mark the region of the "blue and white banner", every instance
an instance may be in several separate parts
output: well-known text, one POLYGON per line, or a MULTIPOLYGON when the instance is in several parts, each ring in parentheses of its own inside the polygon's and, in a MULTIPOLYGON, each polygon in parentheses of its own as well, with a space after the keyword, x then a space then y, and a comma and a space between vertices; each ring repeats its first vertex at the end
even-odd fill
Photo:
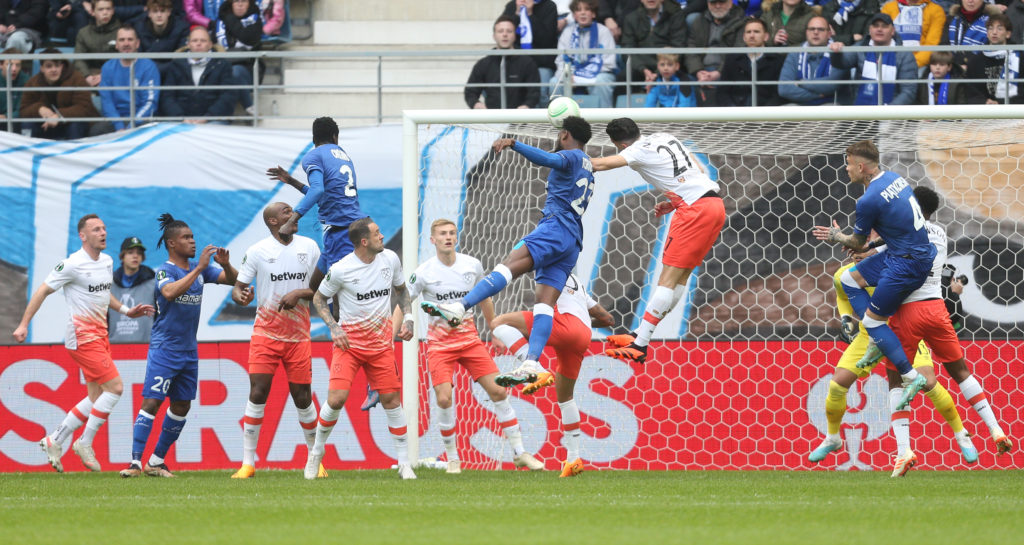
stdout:
MULTIPOLYGON (((265 173, 269 167, 280 165, 304 182, 300 159, 312 148, 310 131, 281 131, 241 127, 176 124, 153 124, 100 138, 61 142, 32 139, 0 131, 0 199, 8 216, 5 236, 0 237, 0 264, 7 286, 24 286, 24 291, 7 289, 0 294, 3 327, 14 330, 28 298, 58 262, 81 247, 76 228, 78 217, 96 212, 108 226, 107 251, 117 264, 121 241, 128 236, 139 236, 147 248, 145 264, 154 268, 168 257, 165 250, 155 246, 160 235, 157 218, 166 211, 190 224, 199 248, 211 244, 228 248, 236 267, 248 246, 269 235, 260 213, 269 202, 282 201, 297 205, 302 195, 289 186, 270 180, 265 173)), ((400 125, 342 130, 339 143, 354 159, 362 206, 378 223, 387 240, 398 233, 401 225, 401 154, 400 125)), ((232 319, 222 314, 229 301, 229 287, 217 286, 206 289, 199 340, 247 340, 251 331, 251 320, 232 319)), ((61 343, 67 317, 62 296, 49 296, 31 323, 29 343, 61 343)), ((320 242, 322 236, 313 210, 300 223, 300 233, 320 242)), ((11 342, 8 330, 0 342, 11 342)))

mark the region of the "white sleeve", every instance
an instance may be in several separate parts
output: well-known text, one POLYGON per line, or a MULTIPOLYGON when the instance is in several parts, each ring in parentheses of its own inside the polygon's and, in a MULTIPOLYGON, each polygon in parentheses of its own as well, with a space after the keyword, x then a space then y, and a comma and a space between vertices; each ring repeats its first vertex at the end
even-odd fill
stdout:
POLYGON ((70 261, 66 259, 56 265, 54 269, 50 271, 45 280, 46 284, 55 291, 60 289, 65 285, 73 280, 74 276, 74 265, 68 262, 70 261))
POLYGON ((341 279, 341 274, 333 264, 321 282, 317 291, 323 296, 327 298, 333 298, 340 290, 342 284, 341 279))
MULTIPOLYGON (((602 24, 597 23, 599 38, 599 43, 606 49, 613 51, 617 47, 613 36, 610 30, 602 24)), ((603 55, 603 61, 602 72, 612 72, 617 69, 616 58, 616 54, 612 52, 603 55)))
POLYGON ((587 310, 589 310, 594 307, 598 305, 598 302, 593 298, 591 296, 588 292, 584 292, 586 300, 586 306, 587 310))
POLYGON ((257 251, 254 247, 250 247, 246 252, 243 257, 242 263, 239 267, 236 281, 246 284, 251 284, 255 278, 257 273, 255 264, 257 251))
POLYGON ((319 247, 315 242, 310 239, 309 248, 311 271, 315 270, 319 261, 321 254, 319 247))
POLYGON ((407 283, 410 297, 410 300, 415 300, 420 294, 422 290, 422 282, 420 282, 420 277, 422 273, 423 266, 421 264, 410 277, 407 283))
POLYGON ((479 282, 484 278, 485 274, 483 266, 479 259, 474 258, 474 270, 475 276, 474 285, 479 282))
POLYGON ((404 273, 400 259, 395 252, 391 252, 392 265, 391 263, 392 271, 392 287, 398 287, 405 284, 404 273))

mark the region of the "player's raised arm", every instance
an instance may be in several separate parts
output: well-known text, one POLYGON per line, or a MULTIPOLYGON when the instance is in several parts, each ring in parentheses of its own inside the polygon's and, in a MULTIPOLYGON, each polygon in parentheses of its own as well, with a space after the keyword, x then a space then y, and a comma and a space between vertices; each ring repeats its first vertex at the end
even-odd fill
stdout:
POLYGON ((812 232, 814 237, 818 240, 830 242, 837 242, 848 248, 859 252, 864 251, 867 240, 866 236, 858 234, 847 235, 842 232, 837 221, 833 220, 832 226, 815 226, 812 232))
POLYGON ((563 169, 568 167, 569 163, 567 159, 560 154, 548 152, 512 139, 498 139, 492 146, 495 152, 497 153, 506 148, 513 150, 524 156, 528 160, 533 163, 542 166, 554 169, 563 169))
POLYGON ((308 174, 309 187, 300 203, 293 210, 293 214, 281 227, 279 231, 283 236, 291 235, 297 232, 297 224, 300 218, 306 214, 313 206, 317 204, 324 193, 324 179, 323 172, 319 170, 311 170, 308 174))
POLYGON ((223 269, 217 279, 217 284, 228 285, 233 285, 236 283, 238 272, 230 263, 230 254, 227 248, 220 247, 216 249, 216 252, 213 257, 214 261, 223 269))
POLYGON ((21 321, 13 333, 15 340, 20 343, 24 342, 27 337, 27 329, 31 320, 38 311, 45 298, 56 291, 45 283, 42 283, 33 294, 29 301, 25 310, 21 321))
POLYGON ((202 272, 208 266, 212 255, 217 252, 217 248, 212 245, 208 245, 203 249, 197 266, 191 270, 179 280, 171 281, 168 279, 162 279, 158 277, 157 284, 162 296, 170 302, 185 293, 202 272))
POLYGON ((626 166, 628 164, 625 158, 620 155, 614 155, 612 156, 595 158, 591 158, 591 163, 595 172, 609 170, 626 166))
POLYGON ((294 188, 304 194, 306 194, 309 188, 299 180, 291 176, 285 169, 278 165, 270 168, 265 172, 270 179, 282 182, 294 188))

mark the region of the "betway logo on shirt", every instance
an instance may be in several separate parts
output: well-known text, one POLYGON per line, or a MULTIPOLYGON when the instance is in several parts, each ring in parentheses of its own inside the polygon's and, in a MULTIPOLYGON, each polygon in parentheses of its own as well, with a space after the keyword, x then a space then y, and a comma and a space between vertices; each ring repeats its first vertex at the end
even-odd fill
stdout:
POLYGON ((900 191, 908 187, 908 182, 901 177, 896 179, 893 183, 881 192, 880 195, 888 202, 895 198, 897 198, 900 191))
POLYGON ((290 273, 292 272, 283 272, 285 273, 278 274, 270 273, 270 280, 273 282, 283 281, 296 280, 304 281, 307 276, 307 272, 290 273))
POLYGON ((387 288, 379 290, 372 290, 368 292, 364 293, 356 293, 357 301, 363 301, 373 299, 384 296, 390 296, 391 290, 390 288, 387 288))
POLYGON ((202 300, 202 294, 182 294, 175 299, 175 303, 190 305, 197 305, 201 304, 202 300))
POLYGON ((89 293, 93 293, 105 291, 109 291, 113 285, 110 283, 102 283, 104 284, 92 285, 88 286, 89 293))
POLYGON ((456 300, 460 300, 468 294, 468 291, 453 291, 443 294, 437 294, 436 297, 437 301, 442 302, 456 300))

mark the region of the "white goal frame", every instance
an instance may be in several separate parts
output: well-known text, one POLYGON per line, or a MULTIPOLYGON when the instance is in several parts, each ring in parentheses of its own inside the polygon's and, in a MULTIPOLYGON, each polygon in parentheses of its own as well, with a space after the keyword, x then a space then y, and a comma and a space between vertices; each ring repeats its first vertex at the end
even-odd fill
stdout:
MULTIPOLYGON (((1024 105, 970 105, 916 106, 792 106, 713 108, 591 108, 582 110, 582 117, 593 123, 606 123, 616 118, 629 117, 638 122, 760 122, 914 120, 986 119, 1024 119, 1024 105)), ((418 133, 421 125, 532 123, 547 123, 546 111, 541 109, 485 110, 404 110, 403 115, 403 186, 402 264, 407 279, 419 265, 419 152, 418 133)), ((414 464, 419 458, 419 374, 418 366, 419 338, 403 343, 403 405, 407 409, 409 457, 414 464)), ((419 312, 412 312, 418 322, 419 312)))

